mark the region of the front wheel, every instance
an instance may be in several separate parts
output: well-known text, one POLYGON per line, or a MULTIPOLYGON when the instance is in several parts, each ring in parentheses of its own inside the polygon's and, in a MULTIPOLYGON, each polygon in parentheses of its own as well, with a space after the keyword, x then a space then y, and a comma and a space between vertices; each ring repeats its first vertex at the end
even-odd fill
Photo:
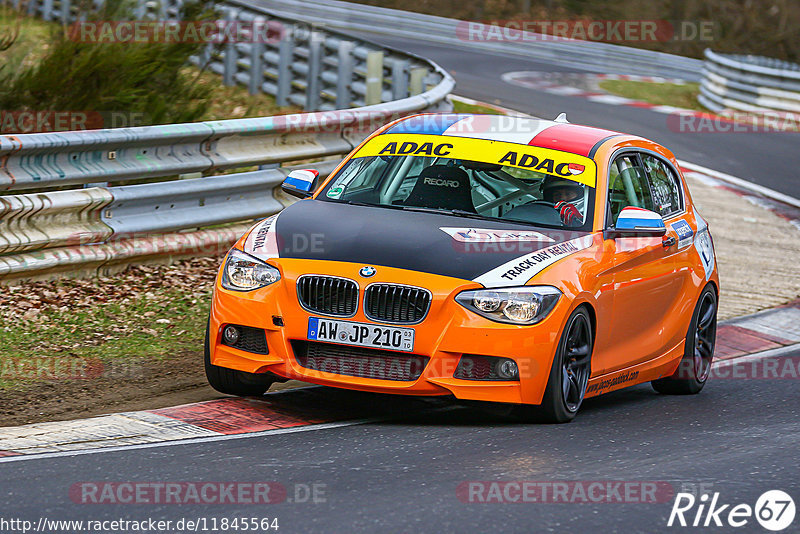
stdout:
POLYGON ((210 358, 209 326, 207 325, 204 348, 204 362, 206 377, 212 388, 221 393, 239 396, 262 396, 277 379, 271 374, 254 374, 218 366, 212 364, 210 358))
POLYGON ((593 349, 592 324, 587 310, 583 307, 579 307, 569 317, 559 342, 542 402, 539 406, 518 406, 516 412, 519 417, 530 422, 555 423, 566 423, 574 419, 583 401, 591 371, 591 357, 593 349))
POLYGON ((663 394, 696 394, 702 390, 710 374, 716 337, 717 317, 717 297, 713 286, 708 285, 703 291, 696 305, 686 337, 684 354, 678 368, 672 376, 652 381, 651 384, 656 391, 663 394))

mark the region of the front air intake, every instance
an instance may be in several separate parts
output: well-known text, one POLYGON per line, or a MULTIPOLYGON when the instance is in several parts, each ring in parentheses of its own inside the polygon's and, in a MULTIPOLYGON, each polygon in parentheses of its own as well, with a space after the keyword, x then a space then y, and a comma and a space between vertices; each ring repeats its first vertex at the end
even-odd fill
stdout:
POLYGON ((358 304, 359 293, 358 285, 352 280, 337 277, 314 275, 304 275, 297 280, 297 292, 299 301, 302 307, 310 312, 342 317, 350 317, 355 315, 358 304))
POLYGON ((365 315, 373 321, 400 324, 412 324, 421 322, 428 312, 431 302, 431 293, 425 289, 409 286, 390 284, 372 284, 365 291, 364 307, 365 315))

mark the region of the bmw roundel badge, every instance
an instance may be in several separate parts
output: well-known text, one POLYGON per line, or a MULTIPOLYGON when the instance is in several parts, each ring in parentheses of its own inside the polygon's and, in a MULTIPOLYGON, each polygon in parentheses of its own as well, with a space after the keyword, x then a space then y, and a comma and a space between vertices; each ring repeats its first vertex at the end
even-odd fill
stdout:
POLYGON ((376 269, 373 267, 369 266, 365 266, 360 269, 359 274, 363 277, 368 278, 374 276, 376 273, 376 269))

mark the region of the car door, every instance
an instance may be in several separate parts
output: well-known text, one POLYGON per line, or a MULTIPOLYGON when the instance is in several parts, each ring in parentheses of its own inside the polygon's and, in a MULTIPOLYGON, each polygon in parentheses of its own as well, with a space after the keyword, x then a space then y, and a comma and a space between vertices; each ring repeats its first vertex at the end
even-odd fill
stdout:
MULTIPOLYGON (((606 240, 606 248, 613 253, 613 266, 604 274, 603 287, 613 292, 611 311, 601 335, 602 325, 598 325, 597 347, 593 362, 593 373, 607 373, 649 360, 664 353, 665 338, 663 326, 666 318, 673 308, 680 294, 680 288, 673 251, 665 246, 661 237, 632 237, 606 240)), ((616 156, 612 161, 609 171, 606 227, 613 227, 620 212, 624 207, 633 206, 658 212, 646 170, 639 152, 626 152, 616 156)))
POLYGON ((671 303, 668 303, 668 320, 664 320, 662 334, 666 351, 675 347, 685 340, 691 313, 694 308, 694 301, 686 296, 697 294, 696 281, 693 277, 696 262, 692 247, 697 231, 697 222, 693 213, 687 209, 685 192, 677 170, 666 160, 652 153, 642 153, 640 156, 650 184, 656 212, 664 219, 668 232, 665 238, 671 241, 665 252, 673 262, 676 292, 671 303))

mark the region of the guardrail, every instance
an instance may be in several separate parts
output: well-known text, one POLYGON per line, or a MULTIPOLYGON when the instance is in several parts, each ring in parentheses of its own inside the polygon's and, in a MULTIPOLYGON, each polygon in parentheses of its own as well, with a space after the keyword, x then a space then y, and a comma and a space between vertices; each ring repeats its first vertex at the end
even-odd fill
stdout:
POLYGON ((703 76, 700 88, 701 93, 698 98, 703 105, 715 112, 734 110, 753 112, 773 111, 795 113, 800 112, 800 65, 765 57, 721 54, 706 49, 703 76))
MULTIPOLYGON (((678 78, 690 81, 700 81, 701 60, 665 53, 599 42, 554 38, 529 32, 517 32, 508 39, 474 40, 469 38, 468 22, 459 20, 335 0, 260 0, 257 4, 267 7, 277 15, 302 19, 313 23, 320 27, 330 27, 344 30, 373 33, 453 45, 463 48, 474 48, 533 59, 545 60, 550 63, 596 72, 678 78)), ((504 35, 503 31, 488 25, 475 33, 483 35, 504 35)))
MULTIPOLYGON (((45 192, 0 195, 0 280, 47 277, 55 273, 107 272, 130 262, 167 261, 176 256, 223 253, 250 225, 252 220, 278 212, 288 200, 276 188, 289 170, 278 167, 296 161, 346 155, 374 129, 392 119, 415 112, 451 110, 447 97, 454 87, 453 78, 433 62, 337 33, 313 28, 302 40, 300 23, 276 16, 254 3, 232 0, 221 6, 227 17, 246 21, 255 16, 285 24, 284 39, 258 51, 254 43, 227 45, 207 58, 197 57, 223 76, 223 81, 274 94, 285 102, 321 108, 376 102, 353 109, 257 118, 90 131, 11 135, 0 135, 0 190, 16 192, 34 189, 45 192), (52 191, 48 189, 167 177, 173 179, 154 183, 52 191), (200 173, 210 175, 222 171, 234 173, 175 181, 181 175, 200 173), (253 57, 263 68, 254 68, 253 57)), ((78 14, 69 0, 33 0, 26 5, 29 13, 51 20, 74 21, 78 14)), ((177 3, 157 4, 140 0, 136 17, 173 17, 177 3)), ((338 161, 324 161, 305 165, 317 167, 325 177, 338 161)))

